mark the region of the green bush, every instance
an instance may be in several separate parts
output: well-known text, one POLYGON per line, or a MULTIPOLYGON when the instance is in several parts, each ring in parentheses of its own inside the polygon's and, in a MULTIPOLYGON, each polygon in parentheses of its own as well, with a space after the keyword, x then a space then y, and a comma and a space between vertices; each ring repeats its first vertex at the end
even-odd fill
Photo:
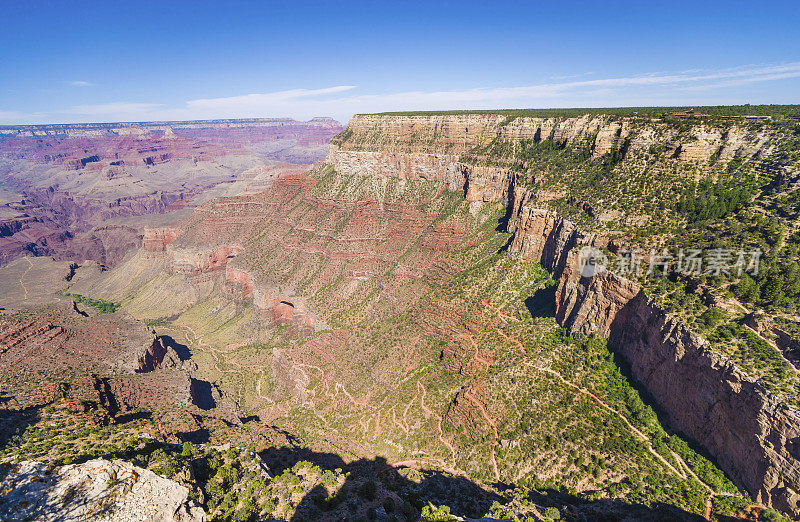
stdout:
POLYGON ((758 521, 765 522, 788 522, 789 520, 774 509, 765 509, 761 514, 758 521))
POLYGON ((435 506, 429 503, 429 504, 423 507, 421 513, 421 520, 428 522, 448 522, 456 519, 451 515, 449 506, 435 506))
POLYGON ((86 304, 95 308, 101 313, 113 313, 122 305, 104 300, 97 300, 86 297, 79 294, 70 294, 68 293, 64 295, 73 298, 77 302, 86 304))
POLYGON ((725 312, 718 308, 712 307, 699 316, 700 323, 711 329, 715 328, 721 323, 725 320, 726 316, 725 312))
POLYGON ((191 457, 195 454, 195 450, 191 442, 189 441, 185 441, 182 447, 182 451, 181 456, 186 458, 191 457))

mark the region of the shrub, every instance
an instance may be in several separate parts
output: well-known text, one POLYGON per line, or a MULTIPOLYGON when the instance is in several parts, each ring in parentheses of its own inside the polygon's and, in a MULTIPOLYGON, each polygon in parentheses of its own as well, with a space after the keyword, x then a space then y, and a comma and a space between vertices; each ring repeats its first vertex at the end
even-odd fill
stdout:
POLYGON ((192 456, 196 453, 195 452, 193 445, 190 441, 187 441, 183 444, 181 456, 187 458, 192 456))
POLYGON ((430 503, 423 507, 421 513, 421 520, 428 522, 448 522, 456 519, 451 515, 449 506, 434 506, 430 503))
POLYGON ((362 484, 359 490, 359 495, 369 501, 374 500, 376 496, 377 486, 376 482, 373 480, 368 480, 362 484))
POLYGON ((277 507, 275 501, 271 499, 267 499, 262 503, 261 508, 261 512, 264 514, 268 515, 275 511, 276 507, 277 507))
POLYGON ((715 307, 711 307, 705 312, 699 316, 699 321, 707 327, 712 329, 717 327, 721 323, 725 320, 726 314, 720 309, 715 307))
POLYGON ((759 520, 765 522, 788 522, 788 519, 773 509, 766 509, 760 514, 759 520))

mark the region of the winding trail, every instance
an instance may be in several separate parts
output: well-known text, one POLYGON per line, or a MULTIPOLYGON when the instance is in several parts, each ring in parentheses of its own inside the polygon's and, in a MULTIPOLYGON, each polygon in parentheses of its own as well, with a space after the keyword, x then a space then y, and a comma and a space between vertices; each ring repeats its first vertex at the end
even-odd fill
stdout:
MULTIPOLYGON (((671 464, 661 455, 655 451, 649 438, 637 428, 622 414, 607 404, 601 399, 589 391, 574 384, 567 380, 557 372, 551 369, 535 366, 535 368, 539 370, 554 376, 567 386, 574 389, 597 402, 602 408, 620 418, 628 427, 641 441, 646 443, 648 451, 661 462, 667 468, 680 478, 685 480, 689 477, 685 473, 677 469, 671 464)), ((701 480, 701 484, 704 484, 701 480)))
POLYGON ((491 463, 492 463, 496 481, 499 482, 501 478, 500 476, 499 469, 497 464, 495 452, 495 448, 493 446, 491 454, 491 463))
POLYGON ((27 300, 29 292, 23 281, 28 272, 33 268, 33 264, 29 257, 24 257, 29 266, 28 267, 19 278, 19 283, 24 291, 24 296, 23 300, 27 300))
POLYGON ((453 465, 451 469, 456 469, 456 454, 455 447, 448 441, 444 437, 442 426, 442 417, 434 412, 429 408, 425 404, 426 391, 425 387, 421 382, 421 378, 416 382, 421 391, 420 402, 420 407, 427 418, 434 417, 437 419, 437 423, 438 437, 441 443, 451 451, 453 465))
POLYGON ((435 415, 433 411, 425 405, 426 390, 424 386, 421 382, 421 377, 417 382, 418 387, 421 389, 420 406, 423 412, 427 418, 435 415))
MULTIPOLYGON (((637 437, 647 445, 648 451, 668 469, 680 478, 687 480, 687 475, 683 472, 678 470, 654 449, 650 440, 646 435, 634 426, 630 422, 625 416, 610 406, 590 391, 579 386, 565 379, 561 374, 554 370, 537 365, 532 365, 535 369, 552 375, 558 379, 564 384, 597 402, 602 408, 620 418, 637 437)), ((524 346, 519 340, 509 336, 498 327, 497 332, 503 337, 509 341, 515 343, 523 354, 526 353, 524 346)), ((500 310, 495 309, 499 315, 500 310)), ((484 300, 485 305, 489 300, 484 300)), ((701 480, 701 484, 705 484, 701 480)))
MULTIPOLYGON (((575 384, 566 379, 555 370, 536 365, 532 365, 535 369, 552 375, 565 385, 596 401, 602 408, 618 417, 624 422, 634 435, 647 445, 648 451, 668 469, 683 480, 693 479, 705 489, 708 495, 703 516, 707 521, 711 521, 713 506, 713 499, 717 497, 735 496, 731 493, 714 491, 708 484, 701 480, 680 455, 670 449, 670 453, 680 469, 676 468, 661 455, 656 452, 649 438, 632 424, 623 414, 616 410, 590 391, 575 384)), ((523 345, 519 340, 509 336, 497 326, 497 332, 508 341, 515 344, 523 354, 527 353, 523 345)), ((497 312, 498 318, 509 318, 497 308, 489 305, 487 297, 483 302, 486 307, 497 312)), ((753 504, 747 509, 746 513, 763 507, 758 504, 753 504)), ((491 458, 494 460, 494 450, 491 458)))
POLYGON ((464 397, 466 398, 478 408, 484 418, 492 429, 493 430, 495 439, 498 440, 499 438, 498 430, 496 424, 492 418, 488 414, 486 410, 484 405, 468 391, 464 393, 464 397))

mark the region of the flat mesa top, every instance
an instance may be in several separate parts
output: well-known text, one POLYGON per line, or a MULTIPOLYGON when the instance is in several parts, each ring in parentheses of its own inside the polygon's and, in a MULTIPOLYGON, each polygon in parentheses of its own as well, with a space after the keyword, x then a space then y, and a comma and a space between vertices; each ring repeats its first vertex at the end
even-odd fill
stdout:
POLYGON ((800 117, 800 104, 785 104, 781 105, 748 105, 664 107, 616 107, 594 108, 561 108, 515 109, 468 110, 416 111, 384 112, 376 113, 372 115, 422 116, 485 114, 498 114, 516 117, 578 117, 586 115, 643 116, 652 117, 661 117, 665 116, 686 117, 774 117, 782 116, 789 117, 800 117))

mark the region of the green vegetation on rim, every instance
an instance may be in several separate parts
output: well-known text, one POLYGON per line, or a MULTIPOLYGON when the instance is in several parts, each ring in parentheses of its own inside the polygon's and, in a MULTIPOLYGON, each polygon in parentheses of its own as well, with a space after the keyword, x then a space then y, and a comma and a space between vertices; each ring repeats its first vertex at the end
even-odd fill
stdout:
POLYGON ((786 116, 795 117, 800 116, 800 105, 746 105, 714 106, 618 107, 604 108, 569 108, 465 110, 421 111, 406 111, 375 113, 376 115, 407 116, 469 115, 473 114, 484 115, 500 114, 504 116, 517 117, 567 118, 588 115, 637 116, 660 117, 670 113, 692 111, 698 114, 706 114, 712 116, 786 116))

